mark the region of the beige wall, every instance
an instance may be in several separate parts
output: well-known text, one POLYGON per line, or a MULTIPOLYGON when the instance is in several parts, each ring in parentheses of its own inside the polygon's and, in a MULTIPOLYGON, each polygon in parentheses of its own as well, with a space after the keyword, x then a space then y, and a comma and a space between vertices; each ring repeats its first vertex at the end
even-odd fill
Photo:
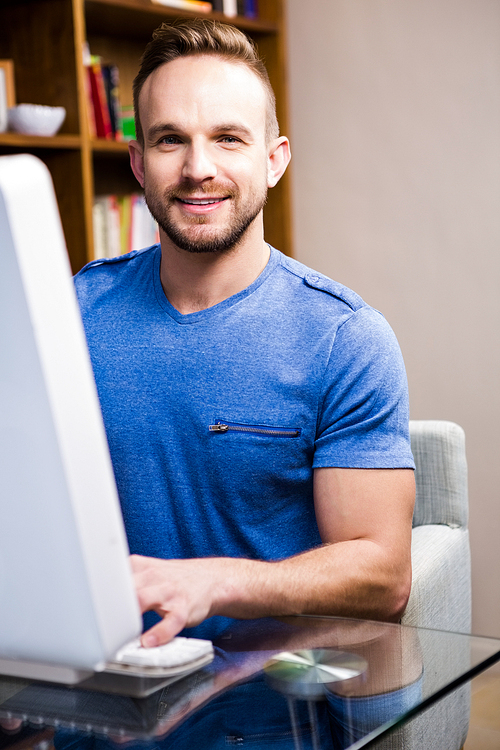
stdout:
POLYGON ((412 417, 448 419, 462 424, 468 440, 471 542, 473 561, 473 630, 478 633, 500 636, 500 59, 500 0, 287 0, 296 258, 352 287, 386 315, 398 335, 408 369, 412 417))

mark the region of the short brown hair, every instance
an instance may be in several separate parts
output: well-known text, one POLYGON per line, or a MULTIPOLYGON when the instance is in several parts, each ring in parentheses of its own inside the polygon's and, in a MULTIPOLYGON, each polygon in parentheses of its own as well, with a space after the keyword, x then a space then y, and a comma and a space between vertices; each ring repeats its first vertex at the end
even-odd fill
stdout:
POLYGON ((210 19, 195 19, 164 23, 155 31, 142 56, 139 71, 133 82, 133 95, 136 131, 136 137, 140 144, 145 145, 139 114, 139 99, 142 88, 147 78, 160 66, 180 57, 207 54, 212 54, 233 62, 243 64, 256 74, 263 84, 267 97, 266 120, 266 137, 268 141, 278 137, 279 127, 276 115, 276 103, 274 94, 265 65, 259 57, 253 42, 235 27, 210 19))

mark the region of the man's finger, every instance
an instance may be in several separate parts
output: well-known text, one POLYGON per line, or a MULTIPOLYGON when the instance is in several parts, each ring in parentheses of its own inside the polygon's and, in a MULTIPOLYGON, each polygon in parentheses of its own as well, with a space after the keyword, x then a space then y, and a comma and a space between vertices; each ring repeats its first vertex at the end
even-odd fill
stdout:
POLYGON ((159 646, 167 643, 179 633, 186 626, 186 618, 181 616, 178 612, 172 612, 165 615, 162 620, 142 635, 141 640, 141 644, 147 648, 159 646))

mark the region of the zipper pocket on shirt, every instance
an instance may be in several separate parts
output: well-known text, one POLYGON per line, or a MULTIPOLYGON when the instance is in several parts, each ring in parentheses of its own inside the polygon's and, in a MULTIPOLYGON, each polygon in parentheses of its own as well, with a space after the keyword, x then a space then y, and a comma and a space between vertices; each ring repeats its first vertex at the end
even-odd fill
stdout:
POLYGON ((219 433, 236 432, 254 434, 273 437, 296 438, 300 436, 301 432, 301 428, 288 428, 260 425, 252 425, 237 423, 217 421, 213 424, 209 425, 209 431, 219 433))

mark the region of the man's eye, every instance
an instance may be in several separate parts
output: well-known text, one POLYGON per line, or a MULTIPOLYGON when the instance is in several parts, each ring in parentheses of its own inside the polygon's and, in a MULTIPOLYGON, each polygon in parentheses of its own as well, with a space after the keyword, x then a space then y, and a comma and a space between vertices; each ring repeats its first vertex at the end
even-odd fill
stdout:
POLYGON ((240 142, 238 138, 231 136, 225 136, 221 138, 221 140, 222 142, 230 144, 236 144, 240 142))
POLYGON ((180 139, 175 136, 165 136, 161 138, 160 143, 163 144, 168 145, 172 145, 176 144, 180 142, 179 140, 180 139))

